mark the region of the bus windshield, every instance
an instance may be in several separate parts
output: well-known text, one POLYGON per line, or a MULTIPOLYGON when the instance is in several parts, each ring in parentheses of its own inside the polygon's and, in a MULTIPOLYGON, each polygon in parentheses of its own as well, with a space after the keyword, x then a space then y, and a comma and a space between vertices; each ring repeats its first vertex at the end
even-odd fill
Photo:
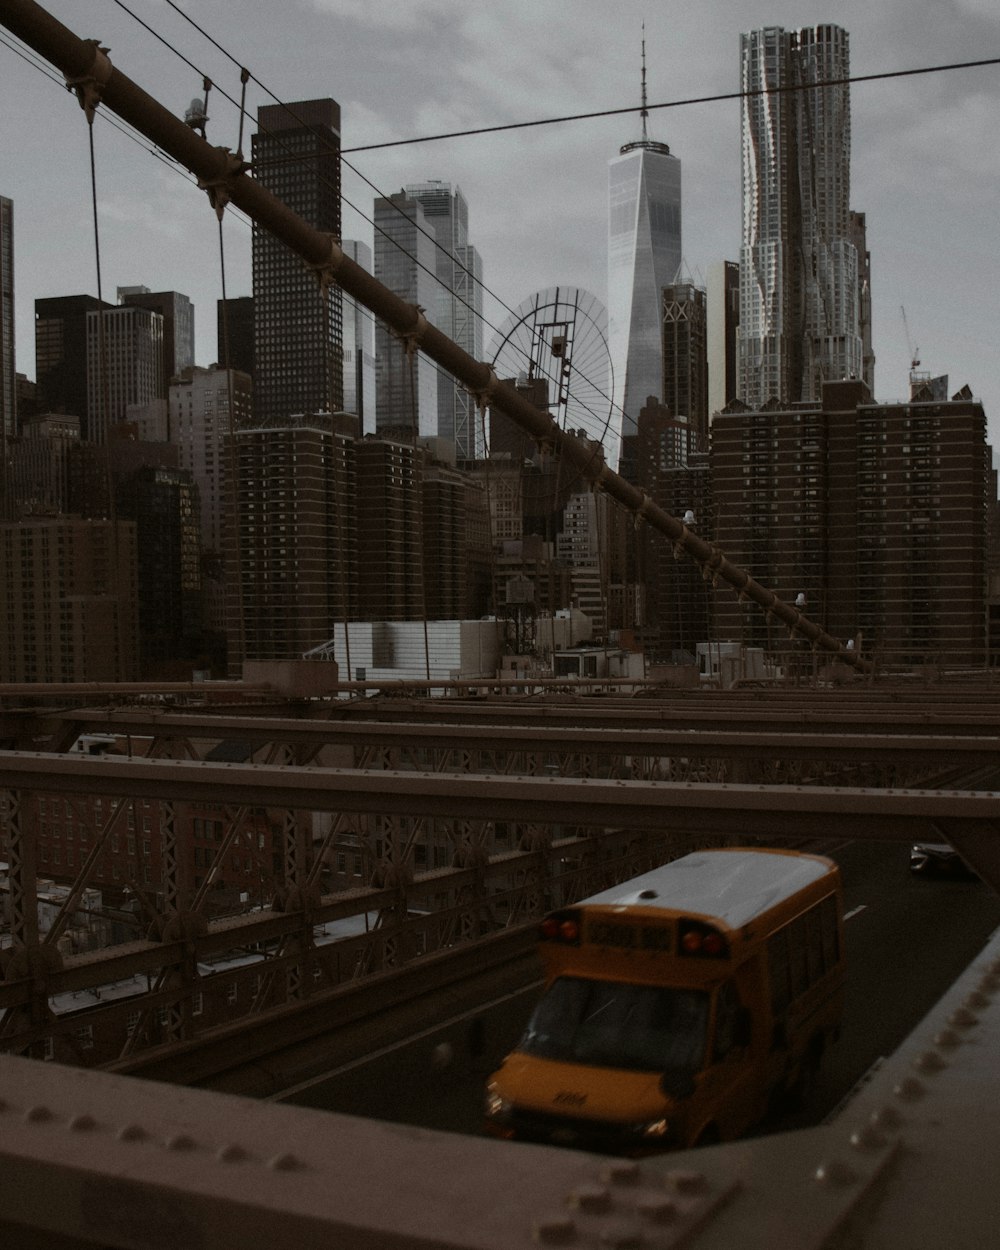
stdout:
POLYGON ((543 1058, 637 1071, 664 1071, 694 1073, 701 1069, 705 1057, 709 998, 705 992, 571 977, 559 977, 552 983, 534 1011, 518 1047, 522 1052, 543 1058))

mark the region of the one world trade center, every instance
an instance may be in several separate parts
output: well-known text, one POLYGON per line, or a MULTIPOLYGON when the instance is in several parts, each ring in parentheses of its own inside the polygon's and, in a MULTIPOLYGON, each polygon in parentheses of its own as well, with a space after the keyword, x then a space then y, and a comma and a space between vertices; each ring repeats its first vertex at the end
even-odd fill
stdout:
POLYGON ((608 282, 609 348, 613 371, 613 419, 617 422, 616 437, 607 439, 609 462, 617 463, 621 438, 636 434, 639 411, 650 396, 663 397, 662 290, 676 281, 681 265, 681 163, 666 144, 648 138, 645 78, 645 49, 643 44, 642 138, 622 145, 620 153, 609 162, 609 199, 608 282))

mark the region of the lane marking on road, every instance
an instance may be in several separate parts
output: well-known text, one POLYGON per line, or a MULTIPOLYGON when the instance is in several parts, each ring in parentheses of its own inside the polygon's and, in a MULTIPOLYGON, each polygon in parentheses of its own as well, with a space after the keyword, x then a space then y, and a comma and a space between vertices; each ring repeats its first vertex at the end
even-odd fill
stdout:
POLYGON ((846 921, 856 916, 867 909, 867 905, 863 904, 858 906, 843 916, 843 920, 846 921))

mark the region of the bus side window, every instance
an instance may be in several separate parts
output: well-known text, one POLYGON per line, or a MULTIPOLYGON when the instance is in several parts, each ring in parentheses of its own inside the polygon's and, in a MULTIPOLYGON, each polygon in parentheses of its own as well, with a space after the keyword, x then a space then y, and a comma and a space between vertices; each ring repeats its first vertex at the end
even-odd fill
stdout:
POLYGON ((802 918, 808 962, 808 978, 809 984, 815 983, 825 972, 824 966, 821 918, 819 908, 814 908, 802 918))
POLYGON ((788 926, 789 962, 791 977, 791 995, 793 999, 804 993, 809 985, 809 957, 806 924, 806 917, 801 917, 788 926))
POLYGON ((713 1061, 720 1061, 736 1046, 746 1046, 750 1039, 740 1034, 746 1032, 745 1014, 734 981, 729 981, 719 988, 717 996, 715 1030, 713 1046, 713 1061))
POLYGON ((772 1012, 776 1016, 780 1015, 790 1002, 788 936, 787 929, 782 929, 773 934, 768 941, 768 957, 772 1012))
POLYGON ((823 900, 820 910, 824 961, 824 970, 828 971, 835 967, 839 960, 839 945, 838 908, 834 898, 830 897, 823 900))

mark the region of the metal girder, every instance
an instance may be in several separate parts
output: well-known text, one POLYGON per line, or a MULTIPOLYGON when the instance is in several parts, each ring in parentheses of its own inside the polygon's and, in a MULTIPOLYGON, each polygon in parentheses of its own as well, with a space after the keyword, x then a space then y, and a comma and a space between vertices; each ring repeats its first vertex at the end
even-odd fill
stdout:
POLYGON ((79 710, 60 714, 67 718, 80 717, 80 732, 93 729, 168 740, 183 733, 190 739, 235 737, 257 746, 280 743, 318 750, 322 745, 361 748, 482 752, 551 752, 565 755, 664 756, 806 759, 924 764, 959 763, 970 768, 995 763, 1000 756, 1000 734, 943 733, 905 733, 892 721, 892 730, 871 725, 835 732, 808 729, 731 730, 623 725, 610 735, 606 728, 536 725, 504 725, 373 722, 354 723, 319 719, 268 718, 176 712, 153 715, 137 712, 79 710))
POLYGON ((66 793, 101 793, 175 801, 244 803, 286 809, 369 812, 412 817, 422 815, 646 828, 667 822, 674 828, 713 829, 721 833, 788 837, 844 835, 908 840, 929 829, 935 820, 963 823, 1000 821, 1000 796, 996 792, 856 789, 839 787, 726 785, 545 777, 518 777, 351 770, 156 760, 104 756, 93 759, 43 753, 0 752, 0 785, 16 789, 66 793))

